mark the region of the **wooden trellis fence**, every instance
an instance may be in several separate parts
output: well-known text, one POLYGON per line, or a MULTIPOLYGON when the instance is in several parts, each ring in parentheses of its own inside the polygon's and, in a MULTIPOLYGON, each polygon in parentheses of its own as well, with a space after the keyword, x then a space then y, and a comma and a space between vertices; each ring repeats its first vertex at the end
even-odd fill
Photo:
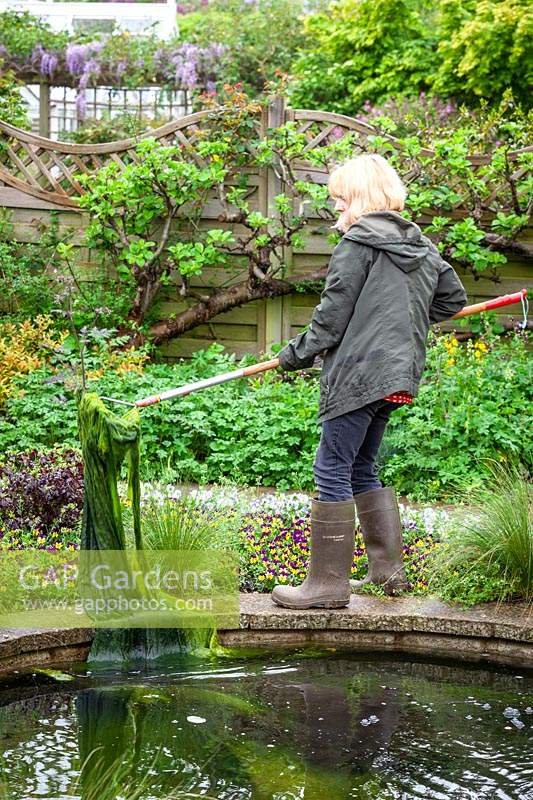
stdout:
MULTIPOLYGON (((126 113, 135 117, 164 121, 183 117, 192 111, 192 95, 187 89, 175 89, 155 85, 136 88, 119 87, 110 85, 88 86, 84 91, 86 109, 84 118, 94 119, 113 118, 126 113)), ((22 88, 22 94, 29 107, 29 114, 33 130, 41 136, 56 140, 78 129, 82 121, 77 104, 78 90, 68 85, 52 85, 42 82, 38 84, 29 83, 22 88)))
MULTIPOLYGON (((79 247, 79 260, 85 265, 87 281, 99 280, 97 255, 83 247, 83 232, 87 222, 86 214, 79 210, 78 199, 84 190, 76 179, 76 173, 91 174, 111 160, 122 166, 138 159, 135 150, 138 138, 93 145, 62 143, 21 130, 0 121, 0 132, 3 148, 0 163, 0 204, 11 210, 15 237, 21 241, 37 240, 39 225, 46 224, 51 212, 57 213, 60 232, 73 227, 77 230, 73 240, 79 247)), ((238 354, 264 351, 273 343, 289 338, 308 322, 311 311, 317 301, 316 294, 299 294, 253 303, 220 315, 209 326, 202 326, 163 347, 163 354, 171 358, 186 355, 216 339, 238 354)), ((291 120, 307 140, 306 151, 353 132, 357 134, 363 148, 368 135, 377 135, 378 131, 360 120, 328 112, 293 109, 286 106, 283 98, 278 97, 258 115, 256 125, 258 134, 291 120)), ((332 246, 327 241, 330 223, 318 218, 310 218, 305 247, 302 251, 287 253, 289 272, 315 271, 327 263, 332 246)), ((496 287, 488 280, 463 276, 471 303, 498 294, 517 291, 530 282, 532 267, 523 260, 514 257, 505 268, 503 281, 496 287)), ((193 150, 208 112, 202 111, 173 121, 144 135, 154 137, 163 144, 183 144, 200 164, 202 159, 193 150)), ((282 189, 273 170, 263 168, 250 176, 250 185, 255 189, 249 200, 250 206, 266 214, 273 211, 272 200, 282 189)), ((297 176, 324 183, 328 172, 299 159, 292 165, 297 176)), ((204 206, 202 227, 212 227, 222 210, 215 197, 204 206)), ((175 289, 169 287, 160 311, 164 315, 182 309, 175 289)), ((223 271, 211 269, 196 279, 203 289, 223 278, 223 271)), ((491 160, 489 155, 477 155, 470 159, 482 179, 489 181, 482 168, 491 160)), ((465 212, 460 201, 447 216, 460 219, 465 212)), ((509 154, 510 163, 516 162, 521 153, 533 151, 533 146, 509 154)), ((490 184, 488 203, 501 187, 490 184)), ((532 240, 532 230, 528 229, 523 240, 532 240)), ((516 177, 521 176, 523 168, 516 165, 516 177)), ((433 213, 429 209, 422 221, 429 220, 433 213)), ((432 151, 422 151, 429 157, 432 151)))

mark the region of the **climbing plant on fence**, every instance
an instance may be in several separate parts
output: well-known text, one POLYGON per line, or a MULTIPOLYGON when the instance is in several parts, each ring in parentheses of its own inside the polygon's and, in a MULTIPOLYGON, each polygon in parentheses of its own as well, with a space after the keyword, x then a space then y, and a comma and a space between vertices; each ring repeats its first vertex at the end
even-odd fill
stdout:
MULTIPOLYGON (((467 127, 440 133, 429 150, 414 136, 392 137, 390 121, 379 119, 380 129, 340 115, 286 108, 280 95, 263 104, 253 102, 238 88, 227 86, 221 102, 206 96, 204 111, 168 125, 141 140, 90 146, 63 145, 0 125, 11 147, 0 166, 0 179, 17 188, 87 212, 90 220, 84 243, 115 271, 118 283, 106 300, 120 303, 124 330, 136 339, 162 344, 232 309, 254 301, 308 290, 325 276, 325 269, 307 268, 297 275, 291 267, 294 253, 305 252, 307 232, 316 232, 317 221, 326 231, 334 219, 326 188, 327 174, 333 165, 358 152, 381 152, 398 168, 409 190, 406 212, 434 239, 445 257, 461 264, 475 276, 484 275, 497 281, 509 253, 530 257, 532 246, 518 240, 531 215, 533 148, 520 147, 526 134, 526 121, 502 124, 499 143, 491 153, 477 155, 472 152, 479 140, 477 132, 467 127), (156 319, 155 310, 164 291, 181 304, 156 319)), ((72 273, 76 270, 74 243, 61 242, 57 249, 72 273)), ((101 297, 89 294, 89 319, 93 311, 92 299, 101 307, 101 297)), ((76 298, 81 308, 88 298, 76 298)))
POLYGON ((532 151, 511 152, 510 142, 503 143, 484 159, 468 156, 472 132, 463 128, 434 143, 434 150, 425 150, 414 136, 397 140, 378 132, 362 136, 360 131, 346 131, 317 122, 302 126, 295 118, 275 127, 257 128, 258 104, 249 102, 243 93, 231 90, 223 107, 212 101, 194 145, 162 145, 149 138, 137 145, 136 159, 122 168, 113 161, 94 174, 79 178, 86 192, 78 201, 91 215, 86 244, 108 254, 117 268, 122 289, 130 294, 127 323, 158 344, 180 335, 224 312, 259 299, 291 294, 324 277, 324 269, 300 275, 288 274, 289 251, 300 250, 312 215, 333 221, 324 179, 333 164, 359 151, 379 152, 389 157, 408 185, 407 213, 416 221, 433 208, 432 221, 424 227, 445 256, 467 267, 474 275, 485 274, 497 281, 508 252, 531 253, 531 246, 517 242, 517 236, 528 223, 532 207, 531 186, 532 151), (175 283, 177 294, 187 305, 168 318, 151 323, 151 314, 161 288, 175 283), (269 197, 267 209, 252 203, 254 192, 252 177, 267 168, 279 184, 269 197), (227 278, 209 292, 198 290, 191 280, 214 269, 223 270, 227 278), (209 198, 218 199, 220 227, 200 225, 209 198))

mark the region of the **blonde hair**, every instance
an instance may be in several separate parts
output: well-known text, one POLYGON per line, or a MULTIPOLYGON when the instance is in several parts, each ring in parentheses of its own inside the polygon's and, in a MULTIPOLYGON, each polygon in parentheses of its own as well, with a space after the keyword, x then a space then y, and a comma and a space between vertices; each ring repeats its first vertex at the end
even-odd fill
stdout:
POLYGON ((375 211, 402 211, 405 203, 406 190, 397 172, 380 154, 363 154, 345 162, 334 169, 328 180, 328 188, 331 196, 345 201, 347 208, 340 216, 334 227, 345 233, 363 214, 375 211))

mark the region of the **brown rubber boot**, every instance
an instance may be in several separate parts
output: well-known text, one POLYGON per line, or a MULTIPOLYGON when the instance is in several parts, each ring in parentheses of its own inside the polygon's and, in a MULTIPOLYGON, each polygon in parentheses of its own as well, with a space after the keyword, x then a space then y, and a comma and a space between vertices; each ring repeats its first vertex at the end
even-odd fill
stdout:
POLYGON ((311 517, 311 546, 309 566, 307 576, 301 585, 297 587, 282 585, 275 586, 272 595, 272 600, 278 605, 294 609, 304 609, 312 607, 340 608, 348 605, 350 600, 350 576, 354 553, 355 525, 355 508, 354 501, 325 502, 312 499, 311 517))
POLYGON ((382 585, 386 594, 392 595, 397 592, 412 590, 412 585, 408 582, 403 565, 403 554, 402 529, 398 505, 395 492, 392 487, 381 487, 358 494, 354 497, 368 559, 369 566, 368 573, 362 581, 350 580, 351 591, 356 591, 369 583, 382 585))

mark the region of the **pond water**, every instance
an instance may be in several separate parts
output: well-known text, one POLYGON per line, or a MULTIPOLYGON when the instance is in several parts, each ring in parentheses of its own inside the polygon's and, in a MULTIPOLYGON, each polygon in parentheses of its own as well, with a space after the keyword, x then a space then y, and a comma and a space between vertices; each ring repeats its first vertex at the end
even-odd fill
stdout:
POLYGON ((157 800, 200 796, 220 800, 255 800, 303 798, 313 800, 436 798, 440 800, 533 799, 533 673, 514 670, 401 660, 387 656, 309 656, 300 652, 252 659, 218 660, 185 659, 161 669, 120 671, 78 665, 57 676, 19 675, 16 683, 0 685, 0 797, 4 800, 39 798, 46 800, 157 800))

